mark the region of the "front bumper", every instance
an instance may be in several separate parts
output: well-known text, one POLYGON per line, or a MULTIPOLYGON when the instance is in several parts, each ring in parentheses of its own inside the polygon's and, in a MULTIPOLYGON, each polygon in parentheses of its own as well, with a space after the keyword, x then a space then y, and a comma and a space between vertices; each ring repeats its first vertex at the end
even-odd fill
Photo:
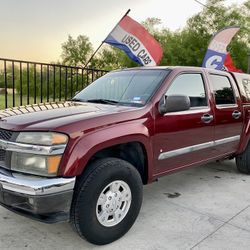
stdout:
POLYGON ((69 214, 73 195, 73 191, 75 183, 75 177, 71 178, 44 178, 31 176, 29 175, 15 174, 0 168, 0 204, 8 209, 20 214, 45 222, 50 223, 69 220, 69 214))

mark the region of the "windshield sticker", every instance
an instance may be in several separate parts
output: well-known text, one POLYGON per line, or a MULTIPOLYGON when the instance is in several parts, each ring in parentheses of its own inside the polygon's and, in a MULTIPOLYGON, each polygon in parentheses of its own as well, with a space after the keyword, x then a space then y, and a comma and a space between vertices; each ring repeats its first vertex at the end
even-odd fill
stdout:
POLYGON ((141 99, 141 97, 134 97, 133 100, 136 101, 140 101, 141 99))

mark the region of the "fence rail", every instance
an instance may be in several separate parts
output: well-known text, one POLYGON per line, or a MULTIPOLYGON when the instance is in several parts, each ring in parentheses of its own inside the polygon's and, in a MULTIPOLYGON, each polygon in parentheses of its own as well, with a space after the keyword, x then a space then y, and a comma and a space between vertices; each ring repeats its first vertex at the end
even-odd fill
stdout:
POLYGON ((76 92, 82 89, 99 77, 107 73, 108 72, 104 70, 87 68, 75 67, 57 64, 52 64, 37 62, 0 58, 0 109, 10 107, 29 104, 33 104, 54 101, 63 101, 72 98, 76 92))

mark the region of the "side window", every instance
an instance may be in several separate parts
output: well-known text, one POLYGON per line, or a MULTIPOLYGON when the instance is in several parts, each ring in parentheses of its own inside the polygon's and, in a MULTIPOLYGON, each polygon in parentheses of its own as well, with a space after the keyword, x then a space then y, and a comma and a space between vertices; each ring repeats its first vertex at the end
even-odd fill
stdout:
POLYGON ((242 82, 242 86, 243 84, 246 93, 249 98, 250 94, 250 79, 243 79, 242 82))
POLYGON ((203 79, 201 75, 197 73, 193 74, 189 73, 191 74, 184 74, 177 76, 177 77, 172 83, 166 94, 167 95, 184 95, 189 96, 191 105, 191 107, 198 107, 207 106, 207 103, 205 91, 203 79))
POLYGON ((210 77, 213 89, 213 92, 215 97, 216 105, 232 104, 236 104, 233 90, 229 80, 228 77, 219 75, 212 75, 211 73, 210 77))

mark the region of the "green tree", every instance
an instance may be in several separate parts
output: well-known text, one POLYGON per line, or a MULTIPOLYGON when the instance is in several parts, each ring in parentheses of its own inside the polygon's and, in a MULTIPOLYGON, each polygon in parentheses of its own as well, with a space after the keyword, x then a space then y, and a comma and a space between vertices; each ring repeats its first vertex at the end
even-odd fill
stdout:
POLYGON ((167 30, 162 30, 158 36, 164 50, 164 57, 161 64, 169 65, 180 65, 201 66, 203 58, 207 49, 208 44, 213 34, 214 34, 224 27, 232 25, 239 25, 241 28, 240 32, 234 37, 228 48, 237 67, 245 71, 247 68, 247 52, 250 48, 249 32, 250 26, 250 0, 246 1, 244 4, 240 5, 225 6, 225 0, 208 0, 206 5, 201 12, 195 15, 188 20, 185 28, 175 32, 171 32, 167 30))
MULTIPOLYGON (((44 102, 48 99, 51 101, 55 96, 55 99, 69 99, 76 94, 74 93, 80 90, 88 85, 92 79, 92 72, 88 71, 88 83, 87 80, 87 72, 84 72, 84 76, 82 73, 82 70, 78 68, 64 67, 61 68, 53 65, 50 66, 44 65, 42 67, 42 76, 40 71, 40 67, 36 67, 36 75, 34 70, 34 66, 30 67, 28 72, 27 67, 23 67, 21 77, 23 79, 20 79, 20 72, 18 68, 15 68, 15 87, 18 94, 22 93, 23 96, 27 96, 29 89, 29 96, 31 97, 38 96, 38 103, 40 100, 41 94, 44 102)), ((12 84, 11 78, 12 74, 10 70, 9 75, 10 75, 8 83, 12 84)), ((99 76, 93 75, 94 80, 99 76)))
POLYGON ((109 45, 104 45, 95 58, 91 61, 90 66, 92 68, 97 68, 107 70, 112 70, 122 68, 134 67, 138 66, 138 64, 131 60, 124 51, 121 50, 116 48, 109 45))
POLYGON ((92 54, 93 52, 93 47, 88 37, 84 35, 79 35, 75 40, 70 34, 67 41, 62 44, 62 52, 61 56, 64 64, 72 66, 84 66, 92 54))
MULTIPOLYGON (((6 78, 7 82, 7 88, 12 88, 13 84, 12 77, 12 67, 11 65, 7 65, 6 72, 7 80, 6 78)), ((1 69, 0 72, 0 88, 5 88, 5 73, 3 69, 1 69)), ((15 69, 16 71, 16 68, 15 69)))
MULTIPOLYGON (((154 17, 145 19, 141 24, 161 43, 164 53, 161 61, 161 65, 176 65, 201 66, 209 42, 212 36, 221 29, 227 26, 234 25, 239 25, 241 28, 228 47, 228 49, 232 56, 233 60, 237 67, 245 71, 247 70, 247 53, 250 49, 250 41, 249 37, 250 29, 250 0, 247 0, 244 4, 227 6, 225 4, 225 0, 207 0, 206 5, 202 11, 189 18, 184 28, 173 32, 166 28, 160 28, 161 20, 154 17)), ((69 35, 68 41, 62 44, 62 52, 63 63, 74 66, 77 65, 84 65, 94 51, 88 37, 81 35, 74 39, 69 35)), ((119 68, 134 67, 139 65, 132 61, 124 52, 109 45, 104 45, 87 67, 110 70, 119 68)))
POLYGON ((159 29, 158 27, 161 22, 161 20, 157 18, 148 18, 142 23, 145 27, 160 43, 163 49, 163 57, 161 61, 161 65, 176 65, 201 66, 207 49, 208 44, 213 35, 221 29, 227 26, 234 25, 239 25, 241 28, 239 33, 234 38, 228 47, 228 48, 237 67, 245 71, 247 70, 247 53, 250 49, 250 41, 249 37, 250 29, 250 0, 241 5, 233 5, 226 7, 225 0, 208 0, 202 11, 188 19, 186 26, 182 29, 173 32, 165 28, 159 29))
POLYGON ((155 35, 160 32, 160 29, 158 27, 161 23, 161 19, 154 17, 150 17, 152 18, 147 18, 146 20, 141 23, 150 34, 155 35))

